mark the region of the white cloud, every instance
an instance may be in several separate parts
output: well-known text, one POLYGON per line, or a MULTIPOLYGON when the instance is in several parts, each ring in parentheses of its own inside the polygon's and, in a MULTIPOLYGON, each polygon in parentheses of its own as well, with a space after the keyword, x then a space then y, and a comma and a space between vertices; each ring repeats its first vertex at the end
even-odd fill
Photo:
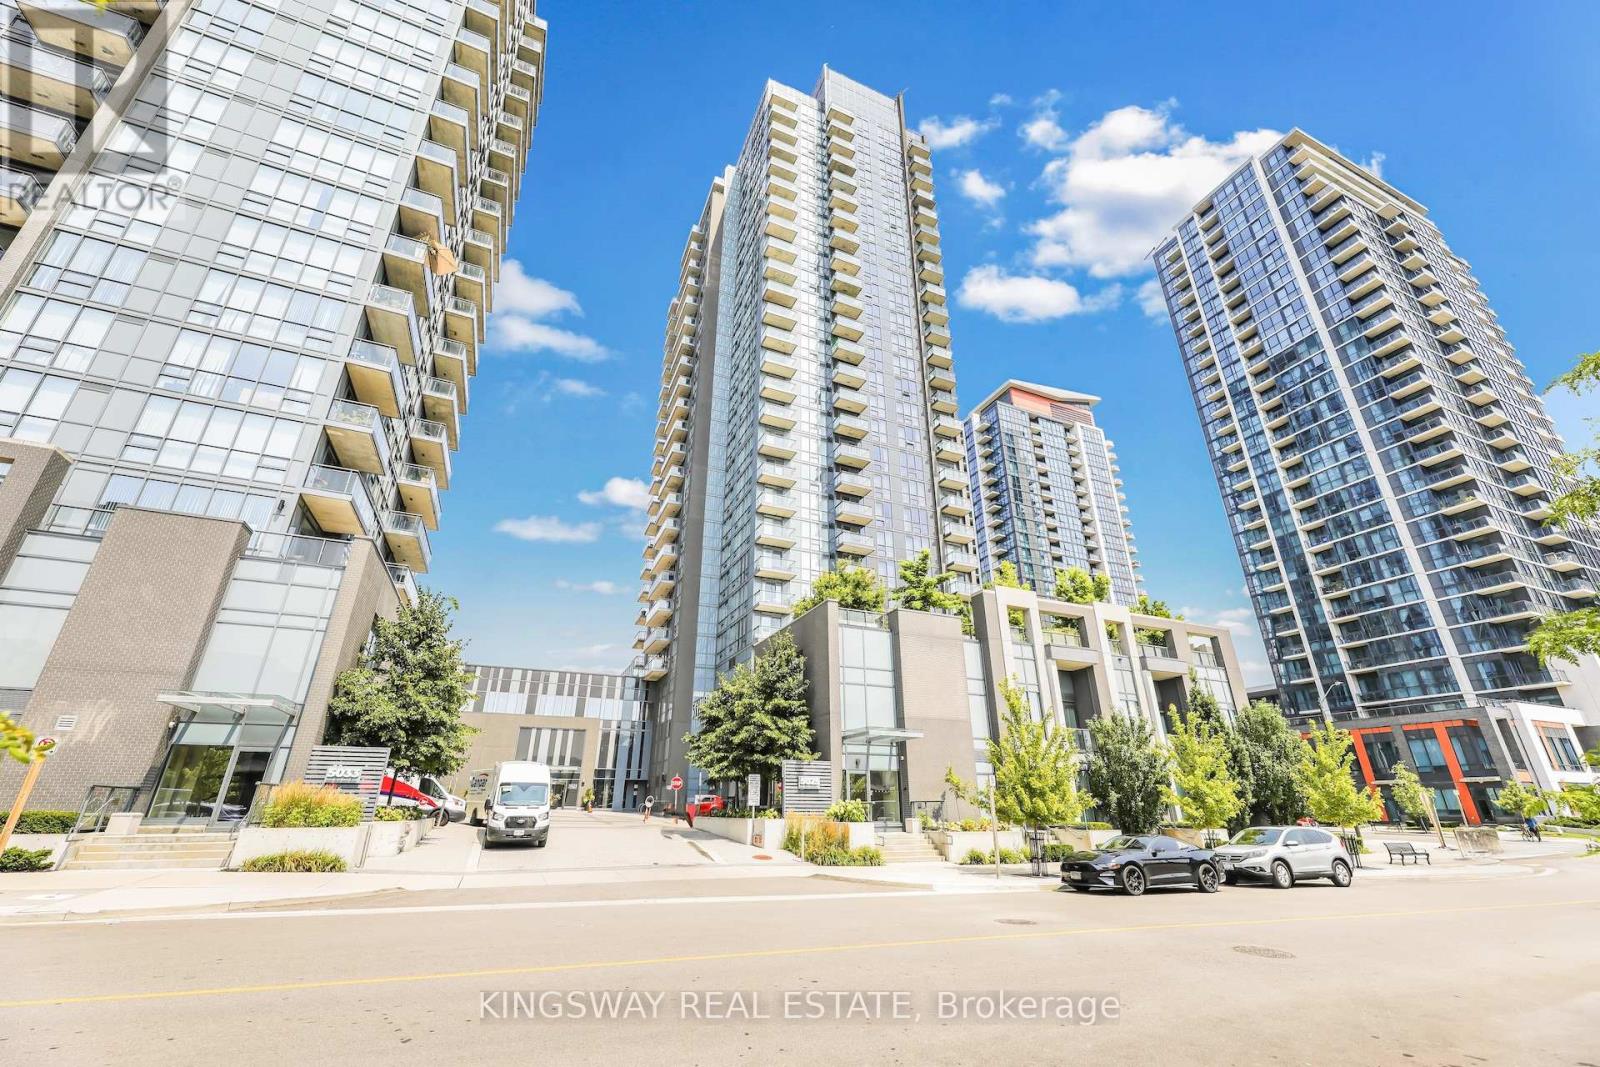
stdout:
POLYGON ((643 480, 617 477, 610 477, 601 489, 581 491, 578 495, 580 501, 589 505, 611 505, 636 510, 643 510, 648 506, 650 497, 648 486, 643 480))
POLYGON ((1009 94, 1001 92, 997 92, 990 97, 989 106, 993 108, 1007 107, 1012 106, 1015 102, 1013 97, 1009 94))
POLYGON ((543 279, 529 275, 519 261, 512 259, 503 264, 501 277, 496 287, 496 310, 489 320, 491 349, 519 352, 549 352, 581 362, 597 362, 610 358, 609 350, 589 336, 553 326, 542 320, 569 314, 582 317, 583 311, 575 295, 543 279))
POLYGON ((1009 275, 993 264, 971 269, 963 278, 957 301, 963 306, 986 312, 1008 322, 1042 322, 1074 314, 1100 311, 1114 305, 1120 297, 1120 287, 1112 286, 1086 298, 1070 283, 1037 275, 1009 275))
POLYGON ((985 177, 979 170, 974 168, 959 172, 957 176, 958 180, 958 188, 962 195, 975 203, 985 207, 995 207, 1006 194, 1005 187, 985 177))
POLYGON ((525 541, 563 543, 590 543, 598 539, 601 531, 601 524, 594 522, 572 524, 553 516, 530 516, 522 519, 503 519, 496 523, 494 530, 525 541))
POLYGON ((607 580, 600 580, 584 583, 577 583, 564 579, 557 579, 554 584, 557 588, 570 591, 591 593, 607 596, 615 595, 623 591, 621 586, 614 582, 607 580))
POLYGON ((1140 308, 1146 316, 1164 322, 1168 320, 1168 309, 1158 280, 1152 277, 1141 284, 1137 292, 1137 298, 1140 308))
POLYGON ((1187 620, 1227 630, 1232 638, 1246 684, 1252 686, 1271 684, 1273 679, 1253 609, 1244 607, 1215 610, 1202 607, 1184 606, 1177 611, 1187 620))
POLYGON ((965 115, 955 117, 947 123, 936 116, 930 116, 919 124, 917 130, 926 140, 930 149, 939 150, 957 147, 970 143, 995 128, 999 124, 997 119, 979 120, 965 115))
POLYGON ((605 390, 590 383, 578 379, 562 378, 557 378, 552 381, 552 386, 556 391, 565 395, 577 397, 596 397, 606 395, 605 390))
POLYGON ((1048 151, 1056 151, 1067 141, 1066 131, 1059 125, 1059 115, 1055 106, 1061 95, 1058 90, 1050 90, 1033 101, 1034 112, 1032 117, 1018 128, 1018 135, 1030 146, 1048 151))
POLYGON ((1359 165, 1377 178, 1382 179, 1382 170, 1386 157, 1385 153, 1374 151, 1366 162, 1359 165))
MULTIPOLYGON (((1188 133, 1170 117, 1170 104, 1157 109, 1129 106, 1109 112, 1074 138, 1057 140, 1056 147, 1064 152, 1045 167, 1041 180, 1061 210, 1028 227, 1037 240, 1031 256, 1035 266, 1086 269, 1093 277, 1108 278, 1140 273, 1148 268, 1148 252, 1194 204, 1244 161, 1272 146, 1282 135, 1268 129, 1240 132, 1219 143, 1188 133)), ((1041 116, 1053 119, 1054 111, 1047 105, 1041 116)))
POLYGON ((583 312, 575 294, 540 278, 529 276, 519 260, 511 259, 503 262, 500 280, 495 287, 496 309, 533 318, 544 318, 569 312, 581 316, 583 312))
POLYGON ((531 352, 548 351, 581 362, 600 362, 610 357, 610 351, 591 337, 555 327, 517 315, 496 313, 491 320, 491 346, 496 349, 531 352))

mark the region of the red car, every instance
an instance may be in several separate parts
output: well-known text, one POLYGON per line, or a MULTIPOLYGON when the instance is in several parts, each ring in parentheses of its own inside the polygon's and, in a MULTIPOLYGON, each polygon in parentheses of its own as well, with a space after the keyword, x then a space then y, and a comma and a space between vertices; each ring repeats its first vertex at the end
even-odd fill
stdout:
POLYGON ((717 795, 705 794, 694 796, 686 805, 686 813, 692 817, 703 817, 726 809, 726 802, 724 798, 717 795))

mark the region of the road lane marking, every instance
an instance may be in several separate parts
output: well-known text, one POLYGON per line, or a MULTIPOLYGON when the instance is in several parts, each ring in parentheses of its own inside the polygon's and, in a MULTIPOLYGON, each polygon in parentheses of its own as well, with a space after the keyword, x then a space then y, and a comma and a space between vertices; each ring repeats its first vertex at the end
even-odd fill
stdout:
POLYGON ((1034 941, 1100 934, 1266 926, 1354 919, 1408 918, 1600 905, 1600 898, 1285 917, 1137 924, 841 944, 802 946, 616 960, 608 960, 402 975, 389 975, 192 989, 50 997, 0 1001, 0 1009, 86 1004, 159 1001, 256 994, 552 974, 753 959, 791 957, 964 944, 1034 941))

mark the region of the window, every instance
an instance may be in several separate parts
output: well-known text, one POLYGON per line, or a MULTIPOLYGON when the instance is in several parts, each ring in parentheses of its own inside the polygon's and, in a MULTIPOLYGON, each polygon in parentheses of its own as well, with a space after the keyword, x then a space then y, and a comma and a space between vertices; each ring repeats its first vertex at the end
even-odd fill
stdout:
POLYGON ((11 470, 13 464, 12 460, 0 458, 0 486, 2 486, 11 470))
POLYGON ((1539 726, 1540 738, 1552 765, 1556 770, 1578 772, 1584 769, 1582 758, 1572 740, 1569 732, 1559 727, 1539 726))
POLYGON ((1437 738, 1431 735, 1425 736, 1411 736, 1406 739, 1414 762, 1419 773, 1423 772, 1444 769, 1447 765, 1437 738))

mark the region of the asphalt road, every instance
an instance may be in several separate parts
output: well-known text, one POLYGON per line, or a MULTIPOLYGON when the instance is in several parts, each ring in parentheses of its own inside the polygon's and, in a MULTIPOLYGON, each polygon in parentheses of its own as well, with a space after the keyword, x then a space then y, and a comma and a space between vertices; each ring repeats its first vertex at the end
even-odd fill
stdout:
POLYGON ((1045 892, 938 894, 822 879, 738 879, 639 887, 637 900, 616 888, 524 888, 343 900, 324 909, 280 907, 242 914, 0 927, 0 1063, 144 1064, 588 1062, 621 1058, 650 1064, 1079 1062, 1112 1057, 1135 1063, 1600 1064, 1600 859, 1555 862, 1535 876, 1384 881, 1358 878, 1355 887, 1229 888, 1214 896, 1157 890, 1140 899, 1045 892))

